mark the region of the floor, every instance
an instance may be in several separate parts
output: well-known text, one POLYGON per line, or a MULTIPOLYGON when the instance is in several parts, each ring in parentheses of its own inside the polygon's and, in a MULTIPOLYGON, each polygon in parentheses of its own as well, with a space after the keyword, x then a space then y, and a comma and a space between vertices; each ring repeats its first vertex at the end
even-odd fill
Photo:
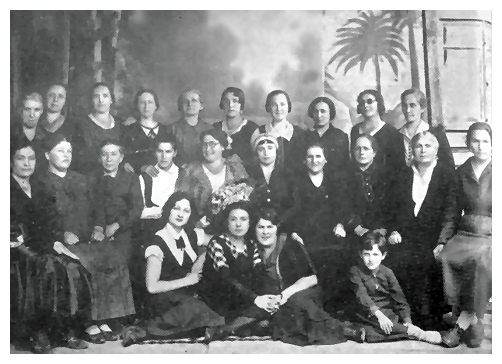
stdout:
MULTIPOLYGON (((398 354, 488 354, 492 353, 492 323, 491 315, 485 315, 485 338, 480 348, 472 349, 462 344, 456 348, 450 349, 426 343, 414 341, 404 341, 389 343, 367 344, 369 343, 359 344, 351 341, 335 345, 302 347, 271 341, 216 341, 206 345, 198 343, 150 344, 133 345, 125 348, 118 342, 108 342, 102 345, 90 344, 88 349, 80 351, 71 350, 67 348, 54 348, 54 354, 135 354, 179 354, 183 353, 194 354, 233 354, 237 353, 270 354, 364 354, 372 353, 398 354)), ((31 352, 18 350, 11 345, 11 353, 19 354, 31 352)))

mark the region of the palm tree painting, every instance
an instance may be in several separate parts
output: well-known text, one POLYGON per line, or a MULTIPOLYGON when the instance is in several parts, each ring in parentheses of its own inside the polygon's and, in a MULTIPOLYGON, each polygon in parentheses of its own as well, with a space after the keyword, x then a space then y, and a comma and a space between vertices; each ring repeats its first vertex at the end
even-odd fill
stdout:
MULTIPOLYGON (((358 17, 349 19, 343 27, 337 30, 337 40, 333 45, 339 47, 338 51, 331 57, 327 64, 327 67, 337 59, 338 63, 335 73, 344 65, 344 74, 358 65, 361 72, 363 71, 368 61, 372 61, 375 67, 376 85, 377 90, 381 92, 381 64, 382 60, 386 60, 390 65, 395 76, 398 77, 398 61, 404 62, 403 55, 408 54, 402 38, 400 29, 393 25, 394 22, 390 14, 384 12, 376 14, 372 11, 361 11, 358 17)), ((327 73, 327 78, 330 78, 331 74, 327 73)))

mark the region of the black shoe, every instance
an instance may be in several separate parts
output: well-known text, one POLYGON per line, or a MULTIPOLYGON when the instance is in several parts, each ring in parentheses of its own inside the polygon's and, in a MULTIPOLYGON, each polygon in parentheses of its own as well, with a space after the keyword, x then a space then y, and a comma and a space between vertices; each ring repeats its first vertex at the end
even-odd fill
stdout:
POLYGON ((204 343, 210 344, 209 343, 211 342, 220 340, 224 339, 229 336, 230 333, 228 331, 224 325, 221 326, 211 327, 206 328, 205 333, 204 339, 204 343))
POLYGON ((484 337, 484 326, 482 322, 478 320, 479 321, 475 324, 471 324, 467 330, 465 332, 465 336, 464 340, 466 344, 469 348, 475 348, 480 347, 484 337))
POLYGON ((465 334, 465 331, 462 329, 457 325, 454 325, 456 326, 452 329, 448 331, 444 332, 441 333, 442 338, 442 342, 446 347, 451 348, 457 347, 460 343, 461 339, 465 334))
POLYGON ((124 328, 122 332, 122 346, 127 347, 134 344, 141 342, 146 336, 146 331, 143 329, 135 325, 124 328))
POLYGON ((83 340, 78 338, 74 336, 71 336, 65 340, 65 346, 68 348, 76 350, 81 350, 86 349, 89 347, 88 343, 83 340))
POLYGON ((102 334, 102 332, 100 332, 96 334, 92 334, 86 333, 85 336, 85 340, 88 342, 95 344, 104 344, 106 341, 102 334))
POLYGON ((49 339, 47 335, 44 331, 38 331, 33 338, 30 339, 31 343, 31 350, 33 353, 40 354, 44 354, 51 353, 52 350, 51 345, 49 339))
POLYGON ((101 334, 103 338, 107 341, 116 341, 119 339, 120 335, 115 333, 112 331, 102 331, 101 334))
POLYGON ((365 341, 366 333, 365 329, 363 328, 356 328, 344 327, 343 330, 344 335, 347 339, 352 340, 359 343, 363 343, 365 341))

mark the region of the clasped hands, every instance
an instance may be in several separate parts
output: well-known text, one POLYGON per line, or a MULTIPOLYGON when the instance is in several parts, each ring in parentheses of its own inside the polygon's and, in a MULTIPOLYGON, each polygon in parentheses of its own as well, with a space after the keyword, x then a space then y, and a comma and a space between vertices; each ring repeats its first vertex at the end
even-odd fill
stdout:
POLYGON ((284 296, 279 294, 280 295, 265 295, 257 296, 254 301, 255 305, 271 314, 273 314, 288 300, 284 296))
POLYGON ((101 226, 95 226, 93 232, 91 236, 91 241, 96 241, 100 242, 104 240, 106 238, 110 240, 113 240, 114 235, 120 227, 120 225, 116 222, 113 223, 109 225, 107 225, 104 230, 101 226))

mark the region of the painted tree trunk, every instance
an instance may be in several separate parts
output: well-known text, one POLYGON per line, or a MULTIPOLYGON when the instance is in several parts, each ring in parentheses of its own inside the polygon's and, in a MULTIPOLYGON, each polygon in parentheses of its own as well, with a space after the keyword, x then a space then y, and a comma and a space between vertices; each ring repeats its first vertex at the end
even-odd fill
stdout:
POLYGON ((442 100, 441 79, 441 69, 440 60, 442 60, 441 25, 437 15, 437 11, 426 11, 427 16, 426 21, 427 33, 428 56, 429 72, 430 90, 430 94, 432 118, 431 122, 433 127, 444 123, 442 100))
POLYGON ((380 66, 379 62, 378 55, 375 55, 373 58, 374 68, 375 66, 376 82, 376 88, 378 92, 381 92, 381 73, 380 66))
POLYGON ((69 81, 70 63, 70 15, 68 11, 64 11, 60 20, 61 23, 60 34, 62 42, 61 43, 62 45, 60 62, 59 77, 60 82, 67 85, 69 81))
MULTIPOLYGON (((93 77, 95 82, 102 82, 102 40, 99 38, 94 41, 94 50, 93 55, 94 53, 93 69, 94 73, 93 77)), ((96 10, 91 11, 91 16, 94 28, 94 34, 98 34, 101 23, 96 10)))
POLYGON ((415 40, 415 36, 414 27, 415 17, 414 10, 408 10, 407 13, 407 17, 406 22, 407 20, 408 34, 409 51, 410 59, 410 65, 412 88, 420 89, 420 80, 418 67, 417 52, 415 40))

